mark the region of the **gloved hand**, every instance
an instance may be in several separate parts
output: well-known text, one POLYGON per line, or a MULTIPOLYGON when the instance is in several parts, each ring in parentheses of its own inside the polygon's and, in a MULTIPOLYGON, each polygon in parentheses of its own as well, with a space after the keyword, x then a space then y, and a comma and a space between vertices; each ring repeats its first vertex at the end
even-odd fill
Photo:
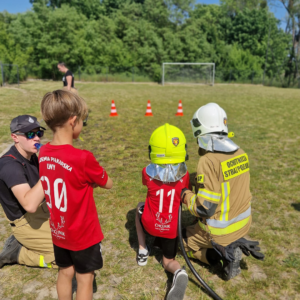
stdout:
POLYGON ((183 188, 181 191, 181 197, 180 195, 181 201, 182 203, 186 203, 184 202, 185 194, 184 196, 185 191, 189 190, 187 188, 183 188))
POLYGON ((264 258, 264 254, 260 252, 260 247, 258 247, 259 243, 258 241, 251 241, 244 239, 246 238, 242 238, 239 240, 243 240, 243 244, 240 245, 240 247, 245 255, 248 256, 251 254, 253 257, 259 260, 263 260, 264 258))

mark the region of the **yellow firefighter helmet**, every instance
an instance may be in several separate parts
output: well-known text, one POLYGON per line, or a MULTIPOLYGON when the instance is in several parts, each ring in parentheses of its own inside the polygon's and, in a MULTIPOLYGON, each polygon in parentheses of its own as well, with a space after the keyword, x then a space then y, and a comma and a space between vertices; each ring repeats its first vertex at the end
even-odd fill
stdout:
POLYGON ((186 139, 182 131, 178 128, 167 123, 166 124, 157 128, 152 134, 150 138, 149 145, 149 156, 152 163, 159 164, 175 164, 183 162, 187 160, 188 158, 187 152, 186 139))

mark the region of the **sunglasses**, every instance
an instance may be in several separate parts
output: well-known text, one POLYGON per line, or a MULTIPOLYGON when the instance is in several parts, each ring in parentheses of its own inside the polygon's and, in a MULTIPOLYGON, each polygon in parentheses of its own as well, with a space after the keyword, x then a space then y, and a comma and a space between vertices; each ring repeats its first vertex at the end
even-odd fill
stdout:
POLYGON ((40 130, 36 132, 31 131, 24 133, 14 133, 17 135, 21 135, 25 136, 28 139, 32 139, 36 136, 40 137, 39 138, 43 137, 44 133, 44 131, 40 130))

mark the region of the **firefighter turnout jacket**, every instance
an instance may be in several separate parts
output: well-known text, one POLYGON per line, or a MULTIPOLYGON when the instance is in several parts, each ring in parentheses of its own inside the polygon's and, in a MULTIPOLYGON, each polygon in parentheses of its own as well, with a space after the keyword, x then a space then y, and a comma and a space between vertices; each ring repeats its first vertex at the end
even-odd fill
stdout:
MULTIPOLYGON (((244 236, 248 233, 252 221, 251 214, 251 202, 250 183, 249 162, 247 154, 241 148, 232 153, 208 152, 201 156, 197 168, 197 174, 195 178, 195 193, 189 190, 185 192, 185 202, 191 214, 199 218, 196 225, 187 228, 188 237, 191 236, 191 239, 188 238, 188 246, 194 250, 199 249, 199 245, 203 246, 203 237, 207 236, 207 241, 214 240, 218 245, 226 246, 244 236), (197 247, 197 238, 198 236, 199 242, 197 247)), ((211 244, 209 241, 206 248, 211 248, 211 244)))

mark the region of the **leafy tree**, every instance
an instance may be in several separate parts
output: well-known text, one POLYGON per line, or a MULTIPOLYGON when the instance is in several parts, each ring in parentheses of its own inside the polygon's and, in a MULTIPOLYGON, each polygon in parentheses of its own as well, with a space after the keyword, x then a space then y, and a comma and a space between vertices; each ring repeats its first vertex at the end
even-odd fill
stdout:
POLYGON ((229 15, 235 15, 239 13, 239 12, 243 12, 246 9, 251 9, 249 10, 256 9, 263 9, 267 8, 268 4, 268 0, 238 0, 240 1, 232 0, 220 0, 222 8, 226 10, 229 15))
MULTIPOLYGON (((268 11, 267 0, 249 0, 250 1, 222 0, 222 5, 195 5, 195 0, 29 0, 33 5, 33 10, 20 14, 13 15, 5 13, 0 14, 0 60, 23 65, 39 78, 60 78, 56 65, 63 59, 74 72, 80 65, 82 70, 91 74, 109 69, 120 70, 120 66, 127 70, 133 66, 144 71, 155 80, 160 80, 162 63, 167 61, 180 62, 215 62, 218 68, 228 69, 239 68, 249 74, 254 70, 266 70, 268 76, 292 72, 287 59, 294 60, 291 49, 296 49, 297 31, 287 34, 280 30, 276 18, 268 11)), ((291 0, 268 0, 275 1, 291 2, 291 0)))

